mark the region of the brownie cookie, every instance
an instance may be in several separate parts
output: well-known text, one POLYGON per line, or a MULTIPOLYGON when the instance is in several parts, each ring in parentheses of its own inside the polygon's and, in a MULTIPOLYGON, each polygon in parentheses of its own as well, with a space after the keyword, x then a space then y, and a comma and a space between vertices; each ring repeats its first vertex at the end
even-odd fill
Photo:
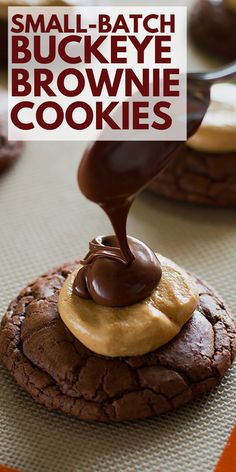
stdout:
POLYGON ((224 303, 211 288, 198 278, 194 277, 199 287, 200 303, 198 308, 179 334, 169 343, 153 352, 138 357, 110 358, 98 355, 85 348, 68 330, 61 320, 57 310, 58 294, 67 277, 75 268, 77 264, 73 263, 52 270, 41 276, 20 292, 18 296, 10 305, 2 321, 0 333, 0 358, 16 380, 36 401, 50 408, 74 415, 84 420, 109 421, 121 421, 151 417, 176 409, 201 394, 216 386, 232 363, 236 347, 236 326, 224 303))
POLYGON ((159 177, 152 182, 149 187, 153 191, 161 195, 175 200, 222 207, 236 207, 236 152, 222 154, 201 152, 190 148, 186 144, 181 151, 159 177))
POLYGON ((7 108, 7 92, 0 88, 0 174, 6 170, 13 164, 14 164, 17 159, 21 153, 23 149, 23 143, 19 141, 8 141, 8 131, 7 127, 8 123, 7 108))
POLYGON ((189 18, 189 29, 190 35, 195 44, 204 51, 212 55, 220 57, 227 61, 236 60, 236 11, 227 5, 226 1, 204 0, 197 0, 194 5, 189 18))
POLYGON ((190 137, 187 142, 182 148, 164 171, 158 178, 151 183, 150 188, 154 191, 169 198, 201 204, 215 205, 221 207, 236 207, 236 85, 232 83, 218 83, 211 86, 211 99, 209 107, 200 126, 194 135, 190 137))

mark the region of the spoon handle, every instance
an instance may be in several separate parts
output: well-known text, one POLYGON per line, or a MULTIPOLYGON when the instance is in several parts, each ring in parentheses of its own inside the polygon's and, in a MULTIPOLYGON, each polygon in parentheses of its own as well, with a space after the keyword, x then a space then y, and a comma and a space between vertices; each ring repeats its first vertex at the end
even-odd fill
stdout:
POLYGON ((214 83, 223 79, 225 80, 228 79, 236 79, 236 61, 235 61, 225 66, 224 67, 211 72, 205 72, 189 73, 188 76, 190 79, 197 80, 201 81, 201 80, 214 83))

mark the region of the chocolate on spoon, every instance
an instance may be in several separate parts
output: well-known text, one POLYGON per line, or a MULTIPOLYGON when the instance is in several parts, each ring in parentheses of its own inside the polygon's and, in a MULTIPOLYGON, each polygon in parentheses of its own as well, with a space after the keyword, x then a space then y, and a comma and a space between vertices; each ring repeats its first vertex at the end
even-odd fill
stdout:
MULTIPOLYGON (((115 232, 115 237, 96 238, 90 245, 90 250, 84 261, 82 261, 83 266, 79 271, 74 283, 74 293, 84 298, 91 298, 97 303, 110 306, 122 306, 133 304, 149 296, 161 279, 161 267, 155 255, 140 241, 135 240, 135 248, 127 238, 126 227, 127 218, 130 207, 138 193, 142 191, 168 164, 175 154, 183 144, 181 141, 154 141, 148 142, 120 141, 96 141, 86 151, 79 166, 78 175, 78 183, 83 194, 90 200, 101 206, 108 216, 115 232), (128 286, 129 290, 122 290, 122 296, 117 302, 117 294, 121 292, 121 286, 128 286), (133 282, 135 272, 135 284, 133 282)), ((210 103, 210 92, 211 86, 215 81, 232 78, 236 73, 236 62, 222 69, 209 73, 188 73, 187 92, 187 137, 192 136, 201 124, 210 103)))

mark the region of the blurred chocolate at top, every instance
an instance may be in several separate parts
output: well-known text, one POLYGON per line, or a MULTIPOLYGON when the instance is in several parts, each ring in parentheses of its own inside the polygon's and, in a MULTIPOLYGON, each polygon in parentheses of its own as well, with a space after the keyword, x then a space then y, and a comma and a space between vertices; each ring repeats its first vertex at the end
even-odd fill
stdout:
POLYGON ((194 2, 189 19, 189 30, 190 36, 193 41, 203 52, 222 59, 226 62, 231 61, 236 59, 236 0, 198 0, 194 2))

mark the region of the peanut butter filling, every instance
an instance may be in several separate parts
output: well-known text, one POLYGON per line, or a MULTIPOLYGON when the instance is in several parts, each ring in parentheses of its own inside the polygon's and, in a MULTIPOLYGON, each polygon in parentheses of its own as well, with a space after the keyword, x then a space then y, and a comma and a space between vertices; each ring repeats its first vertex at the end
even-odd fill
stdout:
POLYGON ((223 0, 226 6, 231 10, 236 12, 236 0, 223 0))
POLYGON ((211 102, 208 110, 203 120, 201 125, 195 134, 187 142, 188 146, 198 151, 213 153, 233 152, 236 151, 236 85, 230 84, 222 83, 213 85, 211 91, 211 102))
POLYGON ((158 254, 157 256, 162 266, 162 277, 158 286, 149 297, 138 303, 125 307, 108 307, 96 304, 94 301, 81 298, 73 294, 73 285, 77 270, 68 277, 60 292, 58 306, 60 316, 67 327, 78 340, 93 352, 103 355, 112 357, 141 355, 154 350, 165 344, 178 334, 182 327, 190 318, 199 303, 198 290, 190 276, 172 261, 158 254))

